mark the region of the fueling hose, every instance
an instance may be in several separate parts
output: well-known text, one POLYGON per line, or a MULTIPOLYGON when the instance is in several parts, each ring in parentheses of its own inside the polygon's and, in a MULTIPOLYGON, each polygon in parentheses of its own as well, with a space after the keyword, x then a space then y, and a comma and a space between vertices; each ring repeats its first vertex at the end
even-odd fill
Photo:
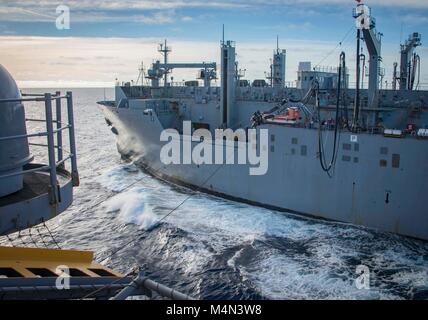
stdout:
MULTIPOLYGON (((331 171, 335 164, 337 158, 339 129, 340 123, 339 112, 342 77, 342 69, 345 65, 345 54, 343 51, 340 55, 340 61, 338 73, 337 96, 336 106, 335 125, 334 134, 333 151, 330 162, 327 164, 325 157, 325 153, 323 143, 322 134, 321 130, 322 130, 321 112, 319 102, 318 105, 318 121, 319 119, 318 132, 319 156, 321 168, 325 172, 332 178, 331 171)), ((318 88, 319 91, 319 85, 318 88)))

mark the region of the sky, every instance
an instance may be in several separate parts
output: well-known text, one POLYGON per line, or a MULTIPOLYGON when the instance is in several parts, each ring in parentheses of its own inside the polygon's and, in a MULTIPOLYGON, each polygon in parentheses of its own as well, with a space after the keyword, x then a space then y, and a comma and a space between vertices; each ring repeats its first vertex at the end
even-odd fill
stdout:
MULTIPOLYGON (((236 41, 237 53, 240 68, 246 69, 246 77, 250 79, 263 78, 269 67, 269 63, 278 35, 280 48, 287 50, 287 62, 286 75, 287 81, 295 81, 298 61, 312 61, 312 65, 334 66, 338 64, 340 51, 345 50, 352 79, 355 62, 355 23, 352 16, 353 0, 115 0, 76 0, 64 1, 42 0, 0 0, 0 61, 13 75, 21 87, 98 87, 113 86, 116 78, 122 81, 136 80, 141 62, 147 67, 156 59, 161 58, 156 49, 158 43, 166 37, 173 50, 169 60, 176 62, 186 62, 219 61, 219 45, 222 35, 222 25, 225 24, 225 38, 236 41), (58 29, 55 24, 58 15, 56 10, 59 5, 66 5, 70 10, 70 29, 58 29)), ((393 62, 399 61, 399 45, 412 32, 421 32, 424 45, 424 36, 428 37, 428 0, 366 0, 377 22, 377 30, 383 34, 382 54, 386 80, 391 83, 393 62)), ((421 57, 421 82, 428 90, 428 47, 422 46, 416 50, 421 57)), ((196 70, 174 71, 174 79, 195 79, 196 70)))

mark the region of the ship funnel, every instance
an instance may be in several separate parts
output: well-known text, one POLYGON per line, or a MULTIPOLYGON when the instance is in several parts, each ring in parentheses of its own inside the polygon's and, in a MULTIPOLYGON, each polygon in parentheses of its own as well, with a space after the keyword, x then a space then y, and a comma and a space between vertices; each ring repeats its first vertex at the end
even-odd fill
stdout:
MULTIPOLYGON (((24 165, 30 162, 31 158, 29 150, 28 141, 26 137, 26 128, 24 107, 18 99, 22 97, 15 81, 8 71, 0 64, 0 100, 5 99, 17 99, 17 102, 0 102, 0 176, 12 174, 22 171, 24 165), (16 136, 16 139, 3 139, 1 138, 16 136)), ((23 176, 19 174, 3 178, 0 182, 0 197, 16 192, 23 188, 23 176)))

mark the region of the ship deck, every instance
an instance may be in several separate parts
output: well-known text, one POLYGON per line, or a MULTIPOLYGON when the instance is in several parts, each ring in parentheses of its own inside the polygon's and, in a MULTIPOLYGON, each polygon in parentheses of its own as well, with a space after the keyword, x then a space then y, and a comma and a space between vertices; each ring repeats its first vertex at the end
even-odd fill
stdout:
POLYGON ((49 175, 44 173, 36 172, 32 172, 24 174, 23 179, 23 188, 20 190, 10 195, 0 198, 0 207, 19 202, 29 200, 44 194, 48 193, 49 189, 49 175))

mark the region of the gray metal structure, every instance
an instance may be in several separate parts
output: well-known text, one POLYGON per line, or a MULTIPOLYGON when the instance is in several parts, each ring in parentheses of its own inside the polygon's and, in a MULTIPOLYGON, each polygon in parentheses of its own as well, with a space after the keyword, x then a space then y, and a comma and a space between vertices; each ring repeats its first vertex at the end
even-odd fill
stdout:
POLYGON ((412 63, 411 59, 414 51, 417 47, 421 45, 421 35, 416 32, 409 36, 409 37, 401 47, 400 56, 400 69, 399 86, 400 90, 413 90, 413 83, 411 86, 412 63))
POLYGON ((195 300, 191 297, 161 284, 149 279, 145 276, 143 272, 140 272, 131 282, 113 297, 112 296, 111 300, 124 300, 130 296, 141 295, 145 295, 151 297, 155 294, 167 298, 175 300, 195 300))
MULTIPOLYGON (((0 236, 6 235, 42 224, 66 210, 71 205, 73 198, 73 186, 79 186, 79 177, 77 168, 72 91, 62 96, 60 92, 40 94, 21 94, 14 80, 4 67, 0 65, 0 236), (39 102, 44 107, 45 118, 32 119, 25 117, 24 102, 39 102), (34 163, 28 146, 45 148, 49 163, 34 163), (45 123, 47 131, 27 133, 27 122, 45 123), (63 148, 63 132, 68 132, 69 153, 63 148), (46 143, 31 142, 31 138, 46 137, 46 143), (63 109, 62 100, 66 101, 67 121, 62 117, 63 109), (69 162, 69 170, 65 167, 69 162)), ((0 300, 83 299, 108 299, 122 291, 117 298, 125 298, 130 295, 151 297, 155 295, 172 299, 191 299, 189 297, 142 276, 142 271, 134 282, 130 276, 119 277, 104 271, 96 277, 85 275, 70 276, 70 286, 67 290, 56 287, 57 276, 41 266, 48 255, 37 256, 35 263, 36 269, 48 272, 42 275, 34 273, 34 277, 25 277, 14 269, 3 266, 4 260, 19 264, 25 258, 13 253, 11 259, 6 252, 6 257, 1 256, 0 267, 0 300)), ((58 265, 64 264, 57 251, 55 253, 58 265)))
MULTIPOLYGON (((360 225, 421 239, 428 240, 428 212, 425 196, 428 185, 428 91, 405 91, 379 90, 377 73, 380 57, 380 42, 371 22, 369 29, 362 32, 370 53, 370 72, 369 89, 320 88, 316 78, 309 89, 278 86, 241 85, 237 80, 234 42, 221 41, 221 87, 174 87, 167 90, 155 87, 116 88, 116 101, 99 102, 107 122, 116 136, 118 149, 123 156, 132 158, 150 173, 159 178, 234 200, 299 214, 360 225), (215 165, 211 164, 163 164, 160 158, 160 151, 163 145, 159 138, 163 129, 174 128, 181 132, 181 142, 190 138, 183 134, 183 120, 189 120, 198 127, 208 128, 213 135, 216 128, 247 128, 251 126, 250 119, 259 117, 260 121, 255 124, 256 129, 269 129, 269 168, 264 176, 250 176, 248 164, 215 165), (304 112, 298 120, 283 124, 268 119, 270 110, 295 107, 304 112), (320 159, 329 157, 335 152, 328 175, 320 164, 320 159), (352 126, 353 115, 358 110, 358 125, 352 126), (145 97, 134 95, 133 92, 144 92, 145 97), (337 142, 333 144, 336 130, 338 134, 337 142)), ((229 147, 236 159, 239 147, 226 145, 223 155, 229 147)), ((342 56, 340 70, 347 70, 342 56)), ((192 148, 200 142, 192 142, 192 148)))
POLYGON ((275 51, 274 51, 272 67, 272 86, 274 87, 283 88, 285 87, 286 75, 286 50, 280 50, 279 46, 278 37, 277 38, 277 47, 275 51))
POLYGON ((14 80, 4 67, 0 66, 0 112, 0 148, 1 152, 0 185, 0 234, 7 234, 32 227, 48 220, 64 211, 72 203, 72 187, 79 185, 79 178, 77 169, 73 114, 72 93, 68 92, 63 97, 59 92, 52 94, 21 95, 14 80), (23 103, 32 101, 39 102, 44 104, 45 119, 32 119, 26 118, 23 103), (29 145, 47 149, 48 164, 29 162, 34 159, 29 152, 29 145), (46 131, 27 133, 26 122, 46 122, 46 131), (70 152, 65 154, 63 146, 63 131, 68 132, 70 152), (46 144, 28 142, 28 140, 35 137, 46 137, 46 144), (67 121, 62 120, 62 100, 66 100, 67 121), (70 172, 65 169, 65 162, 70 162, 70 172), (54 100, 56 119, 54 119, 52 101, 54 100))
POLYGON ((199 63, 168 63, 168 55, 171 51, 171 48, 167 44, 167 39, 165 42, 159 45, 158 52, 162 53, 164 57, 164 63, 162 63, 158 60, 154 63, 152 65, 151 69, 149 69, 146 78, 151 80, 151 87, 159 87, 160 79, 164 78, 164 87, 167 87, 171 85, 168 80, 168 76, 172 71, 173 69, 186 68, 186 69, 193 68, 200 69, 199 79, 203 79, 205 87, 209 87, 212 80, 216 78, 216 62, 206 63, 205 62, 199 63))
POLYGON ((11 136, 19 136, 24 137, 19 140, 8 140, 2 142, 2 149, 0 155, 0 175, 6 175, 4 182, 0 186, 0 197, 10 194, 22 189, 23 185, 23 177, 21 174, 23 166, 31 161, 26 134, 24 107, 19 101, 21 97, 20 93, 16 85, 11 76, 4 67, 0 65, 0 95, 0 99, 11 99, 11 101, 0 106, 3 111, 0 115, 0 122, 3 124, 0 128, 0 137, 11 136))
POLYGON ((142 296, 149 298, 159 297, 176 300, 194 300, 190 296, 183 294, 145 277, 140 273, 134 280, 130 275, 122 278, 107 276, 94 278, 84 277, 71 277, 70 282, 69 289, 65 290, 59 290, 56 285, 57 277, 36 278, 34 279, 24 278, 0 278, 0 300, 41 300, 88 299, 101 299, 124 300, 129 297, 142 296))
POLYGON ((376 31, 376 19, 372 16, 370 8, 369 8, 362 3, 359 3, 354 13, 354 18, 358 19, 361 15, 365 15, 366 22, 364 19, 360 21, 361 25, 357 27, 362 30, 361 31, 364 40, 369 54, 369 82, 367 96, 368 94, 369 107, 373 108, 378 105, 379 77, 380 70, 379 66, 381 61, 381 40, 382 34, 376 31))

